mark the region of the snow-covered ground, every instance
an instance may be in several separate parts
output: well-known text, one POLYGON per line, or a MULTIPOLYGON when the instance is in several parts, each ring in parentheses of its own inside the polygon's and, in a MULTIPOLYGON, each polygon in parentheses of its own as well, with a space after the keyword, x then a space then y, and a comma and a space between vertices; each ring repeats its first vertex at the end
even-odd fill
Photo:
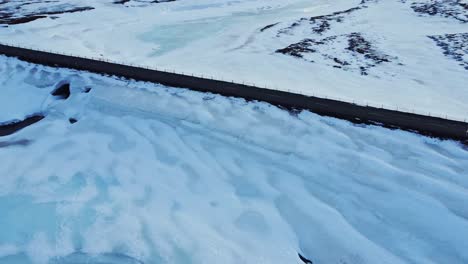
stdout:
POLYGON ((47 118, 12 135, 0 138, 0 263, 127 263, 296 263, 301 264, 298 253, 318 264, 431 263, 468 263, 468 150, 456 142, 436 140, 406 132, 375 127, 360 126, 306 112, 293 114, 264 103, 253 102, 145 83, 121 80, 88 73, 39 66, 0 56, 0 122, 12 121, 34 113, 43 113, 47 118), (71 95, 67 100, 50 95, 55 88, 70 82, 71 95))
POLYGON ((11 16, 36 16, 34 21, 0 27, 0 41, 44 49, 110 59, 224 79, 255 83, 259 86, 343 99, 364 104, 368 102, 374 105, 432 114, 462 120, 468 117, 468 44, 468 4, 466 0, 286 0, 180 0, 157 3, 153 1, 69 0, 50 1, 34 0, 0 1, 0 8, 8 14, 4 21, 11 21, 11 16), (288 48, 294 47, 296 51, 288 52, 288 48), (58 15, 60 9, 67 13, 58 15), (34 4, 23 5, 26 1, 34 4))

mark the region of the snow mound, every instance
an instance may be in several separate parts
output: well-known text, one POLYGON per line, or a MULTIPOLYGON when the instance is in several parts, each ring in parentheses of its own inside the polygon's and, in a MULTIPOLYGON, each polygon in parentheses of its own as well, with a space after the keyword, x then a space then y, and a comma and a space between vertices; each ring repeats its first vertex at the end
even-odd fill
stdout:
POLYGON ((9 119, 40 110, 47 118, 12 135, 0 138, 0 263, 52 264, 59 263, 126 263, 302 263, 298 254, 316 263, 390 263, 467 263, 468 223, 468 150, 455 142, 432 139, 405 132, 370 126, 362 126, 305 112, 292 114, 267 104, 131 81, 62 69, 55 69, 25 63, 1 56, 0 99, 19 102, 15 108, 0 102, 0 113, 9 119), (70 83, 70 95, 67 100, 56 100, 50 93, 63 83, 70 83), (76 118, 74 125, 69 122, 70 118, 76 118))

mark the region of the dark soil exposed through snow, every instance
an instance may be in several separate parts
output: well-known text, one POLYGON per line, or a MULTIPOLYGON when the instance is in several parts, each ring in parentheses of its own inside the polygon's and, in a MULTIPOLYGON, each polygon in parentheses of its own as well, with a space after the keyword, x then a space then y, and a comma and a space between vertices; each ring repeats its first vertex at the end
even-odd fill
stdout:
POLYGON ((36 115, 31 116, 21 121, 14 122, 3 125, 0 125, 0 136, 5 136, 13 134, 22 129, 38 122, 44 118, 44 116, 40 114, 36 114, 36 115))

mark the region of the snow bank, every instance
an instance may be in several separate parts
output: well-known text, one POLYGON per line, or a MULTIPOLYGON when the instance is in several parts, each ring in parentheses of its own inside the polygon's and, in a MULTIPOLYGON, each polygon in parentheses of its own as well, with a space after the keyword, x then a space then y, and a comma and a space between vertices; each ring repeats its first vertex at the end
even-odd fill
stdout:
POLYGON ((182 263, 300 263, 297 252, 317 263, 467 263, 466 247, 468 240, 468 151, 457 143, 432 139, 405 132, 375 127, 364 127, 306 112, 294 115, 270 105, 144 83, 121 80, 68 70, 57 70, 0 57, 2 67, 0 97, 4 102, 9 95, 11 104, 0 104, 0 112, 8 120, 33 110, 47 114, 45 119, 13 135, 0 138, 0 142, 29 140, 29 144, 0 146, 0 263, 182 263), (71 83, 71 96, 66 100, 51 98, 49 93, 65 80, 71 83), (72 117, 79 120, 72 125, 68 120, 72 117))

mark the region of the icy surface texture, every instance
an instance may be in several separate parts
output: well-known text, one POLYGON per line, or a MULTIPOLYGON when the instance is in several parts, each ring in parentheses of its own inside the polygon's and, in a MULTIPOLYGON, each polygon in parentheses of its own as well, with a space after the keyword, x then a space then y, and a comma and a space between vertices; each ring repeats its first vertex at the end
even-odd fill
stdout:
POLYGON ((432 139, 405 132, 375 127, 364 127, 306 112, 292 114, 267 104, 241 100, 66 70, 57 70, 0 57, 0 111, 2 120, 20 119, 33 112, 42 112, 46 118, 12 135, 0 138, 0 264, 106 263, 123 264, 148 263, 301 263, 298 253, 318 264, 433 263, 468 263, 468 223, 468 151, 457 143, 432 139), (70 95, 66 100, 50 94, 66 83, 70 84, 70 95))

